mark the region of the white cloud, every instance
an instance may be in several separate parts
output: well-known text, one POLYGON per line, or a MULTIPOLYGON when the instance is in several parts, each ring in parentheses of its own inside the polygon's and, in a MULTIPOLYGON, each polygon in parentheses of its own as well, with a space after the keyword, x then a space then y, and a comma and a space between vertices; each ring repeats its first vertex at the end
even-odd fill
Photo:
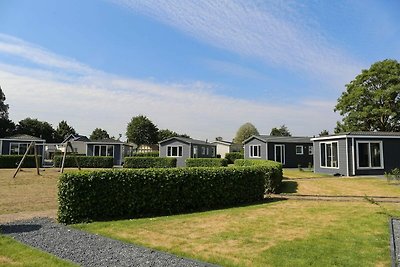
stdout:
POLYGON ((361 68, 359 64, 343 51, 327 41, 323 34, 317 30, 317 23, 306 14, 300 13, 303 8, 301 2, 295 1, 258 1, 254 0, 218 1, 209 0, 197 1, 163 0, 165 1, 149 0, 140 1, 132 0, 114 0, 113 2, 140 13, 145 14, 182 31, 211 45, 243 55, 260 59, 268 65, 306 74, 314 79, 325 81, 333 87, 340 88, 352 78, 361 68))
POLYGON ((15 122, 27 117, 36 118, 47 121, 55 125, 62 120, 66 120, 82 134, 89 134, 96 126, 105 129, 112 135, 125 134, 126 126, 132 117, 141 114, 146 115, 161 128, 168 128, 181 133, 186 133, 195 138, 208 139, 220 136, 231 139, 240 125, 248 121, 254 123, 260 131, 267 133, 272 127, 286 124, 295 135, 309 135, 317 133, 322 129, 330 129, 337 117, 332 111, 332 106, 317 101, 305 102, 294 106, 257 102, 212 94, 212 85, 202 82, 194 82, 190 84, 167 84, 118 76, 98 71, 73 60, 56 55, 21 40, 9 38, 10 42, 2 38, 2 45, 9 48, 1 50, 0 54, 22 57, 44 66, 44 68, 4 64, 0 64, 0 82, 10 107, 10 116, 15 122), (32 53, 35 58, 29 58, 32 53), (58 69, 62 69, 61 75, 58 69), (85 69, 83 73, 81 67, 85 69), (52 68, 48 69, 49 64, 52 68))

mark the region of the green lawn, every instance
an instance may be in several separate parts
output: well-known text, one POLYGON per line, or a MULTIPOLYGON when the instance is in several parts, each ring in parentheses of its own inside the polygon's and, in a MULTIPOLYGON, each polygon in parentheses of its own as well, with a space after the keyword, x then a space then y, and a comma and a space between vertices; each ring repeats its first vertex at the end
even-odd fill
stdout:
POLYGON ((32 248, 22 244, 16 241, 9 237, 3 236, 5 235, 0 235, 0 266, 23 266, 30 267, 55 266, 59 267, 74 266, 78 266, 69 262, 61 260, 49 254, 32 248))
POLYGON ((289 179, 309 178, 318 178, 329 177, 333 177, 333 175, 329 174, 315 173, 311 170, 307 168, 303 168, 301 172, 298 168, 284 168, 283 170, 283 174, 284 178, 289 179))
POLYGON ((288 200, 237 208, 174 216, 107 222, 100 222, 76 225, 75 227, 95 233, 188 257, 227 266, 390 266, 388 220, 387 212, 400 216, 400 204, 387 204, 379 206, 367 202, 325 202, 288 200))

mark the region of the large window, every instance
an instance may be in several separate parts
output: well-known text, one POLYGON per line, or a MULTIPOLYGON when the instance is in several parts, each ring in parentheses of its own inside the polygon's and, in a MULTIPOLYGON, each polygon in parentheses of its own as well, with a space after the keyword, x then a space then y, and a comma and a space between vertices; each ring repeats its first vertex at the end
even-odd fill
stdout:
POLYGON ((182 146, 167 146, 167 157, 182 157, 182 150, 183 150, 182 146))
POLYGON ((250 148, 250 157, 255 158, 260 158, 261 156, 261 145, 250 145, 249 150, 250 148))
MULTIPOLYGON (((10 143, 10 155, 24 155, 29 146, 29 144, 25 143, 10 143)), ((31 151, 27 154, 33 154, 33 149, 31 149, 31 151)))
POLYGON ((309 149, 308 153, 309 155, 313 155, 313 146, 311 145, 307 148, 309 149))
POLYGON ((114 146, 112 145, 94 145, 94 151, 93 156, 109 156, 113 157, 114 155, 114 146))
POLYGON ((296 155, 303 155, 303 146, 298 146, 300 145, 296 146, 296 155))
POLYGON ((382 146, 382 142, 376 142, 360 141, 358 142, 357 143, 357 150, 358 168, 383 168, 383 159, 382 146))
POLYGON ((327 143, 321 143, 320 145, 321 159, 321 167, 332 168, 337 168, 339 167, 338 162, 338 142, 331 142, 327 143))

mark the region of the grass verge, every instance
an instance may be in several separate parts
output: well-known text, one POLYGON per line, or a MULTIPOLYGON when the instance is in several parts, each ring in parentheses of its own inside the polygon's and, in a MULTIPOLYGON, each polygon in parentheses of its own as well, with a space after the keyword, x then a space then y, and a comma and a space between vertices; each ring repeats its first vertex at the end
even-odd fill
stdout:
POLYGON ((61 260, 56 257, 49 254, 27 246, 20 243, 7 236, 0 235, 0 266, 10 266, 33 267, 52 266, 56 267, 79 266, 72 263, 62 260, 61 260))

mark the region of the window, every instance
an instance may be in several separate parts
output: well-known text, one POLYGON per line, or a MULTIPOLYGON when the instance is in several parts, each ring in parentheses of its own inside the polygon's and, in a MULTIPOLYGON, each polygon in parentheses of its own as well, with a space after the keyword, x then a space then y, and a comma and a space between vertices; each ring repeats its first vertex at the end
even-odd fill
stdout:
POLYGON ((193 157, 196 158, 198 157, 198 148, 199 147, 195 146, 193 148, 193 157))
POLYGON ((167 157, 182 157, 182 146, 167 146, 167 157))
POLYGON ((322 143, 320 144, 321 160, 321 167, 332 168, 338 168, 338 142, 332 142, 328 143, 322 143))
POLYGON ((377 142, 359 141, 361 142, 357 142, 357 150, 358 168, 383 168, 383 159, 382 146, 382 142, 377 142))
POLYGON ((205 155, 205 147, 202 147, 202 155, 205 155))
POLYGON ((209 155, 209 148, 207 146, 206 151, 206 155, 209 155))
POLYGON ((303 155, 303 146, 296 146, 296 155, 303 155))
POLYGON ((250 145, 250 152, 249 150, 250 154, 250 157, 256 158, 260 158, 261 156, 260 152, 261 148, 261 145, 250 145))
POLYGON ((213 146, 211 149, 211 156, 214 157, 215 157, 215 149, 213 146))
POLYGON ((93 156, 109 156, 114 157, 114 145, 94 145, 93 156))
POLYGON ((309 146, 309 152, 308 150, 309 155, 313 155, 313 146, 311 146, 313 145, 309 146))
MULTIPOLYGON (((25 143, 10 143, 10 155, 24 155, 29 146, 29 144, 25 143)), ((33 149, 30 150, 28 154, 33 154, 33 149)))

